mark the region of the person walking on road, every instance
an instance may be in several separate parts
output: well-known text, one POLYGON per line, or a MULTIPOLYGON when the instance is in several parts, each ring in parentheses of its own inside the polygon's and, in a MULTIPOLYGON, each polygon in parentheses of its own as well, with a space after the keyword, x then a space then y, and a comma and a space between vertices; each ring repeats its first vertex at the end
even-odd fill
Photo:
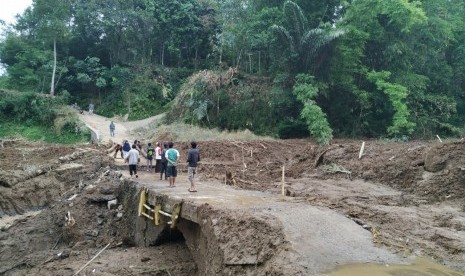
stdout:
POLYGON ((188 152, 188 156, 187 160, 188 164, 188 178, 190 182, 191 186, 188 190, 190 192, 197 192, 195 183, 194 178, 197 171, 197 167, 198 163, 200 160, 200 156, 199 151, 197 148, 197 144, 194 140, 191 143, 191 148, 188 152))
POLYGON ((175 182, 177 175, 177 163, 180 156, 178 151, 177 150, 173 148, 174 144, 173 142, 169 142, 168 145, 169 149, 167 150, 165 154, 167 161, 167 169, 166 174, 169 178, 169 183, 170 181, 169 187, 171 188, 175 187, 175 182))
POLYGON ((134 146, 133 144, 132 148, 127 155, 125 159, 125 161, 127 161, 129 165, 129 170, 131 178, 133 175, 134 174, 136 178, 138 178, 137 171, 137 164, 138 164, 140 159, 139 152, 136 148, 135 144, 134 146))
POLYGON ((111 137, 115 137, 115 125, 113 121, 111 121, 109 128, 110 126, 110 135, 111 137))

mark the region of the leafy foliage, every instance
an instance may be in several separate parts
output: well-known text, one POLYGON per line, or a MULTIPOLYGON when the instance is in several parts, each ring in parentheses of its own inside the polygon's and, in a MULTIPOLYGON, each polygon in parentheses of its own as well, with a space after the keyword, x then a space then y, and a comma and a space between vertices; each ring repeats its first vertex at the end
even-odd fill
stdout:
MULTIPOLYGON (((312 1, 262 0, 36 0, 18 19, 18 23, 6 32, 0 44, 0 60, 8 72, 1 80, 2 87, 45 94, 50 87, 55 87, 58 94, 70 95, 66 99, 84 106, 94 102, 97 113, 109 116, 122 115, 134 120, 169 110, 169 120, 182 120, 191 124, 226 129, 250 129, 257 133, 289 138, 321 134, 320 141, 328 141, 331 136, 372 137, 408 135, 417 139, 437 135, 459 135, 465 123, 465 0, 434 0, 420 1, 398 0, 347 1, 331 0, 312 1), (312 75, 312 80, 295 79, 298 74, 312 75), (235 74, 228 76, 228 68, 233 68, 235 74), (309 134, 308 121, 312 127, 309 134)), ((14 112, 15 104, 3 102, 4 107, 14 112)))
POLYGON ((392 124, 388 129, 388 133, 391 135, 397 136, 405 134, 411 134, 414 130, 415 124, 409 121, 409 114, 408 108, 405 102, 408 94, 407 88, 403 86, 398 84, 394 84, 387 82, 387 81, 391 74, 392 73, 384 71, 382 72, 372 72, 368 73, 368 79, 376 84, 377 88, 382 91, 388 96, 391 103, 395 112, 393 117, 392 124))
POLYGON ((307 19, 299 5, 291 1, 286 1, 283 8, 286 26, 273 25, 272 28, 279 37, 278 42, 286 47, 289 53, 290 57, 287 62, 292 73, 305 72, 315 59, 319 50, 324 46, 345 33, 343 30, 331 27, 330 25, 321 25, 320 27, 313 29, 309 29, 308 23, 307 19))
POLYGON ((49 142, 70 143, 86 141, 90 134, 86 128, 78 122, 76 115, 68 110, 63 104, 63 99, 58 97, 48 97, 34 93, 27 93, 9 92, 0 90, 0 118, 2 122, 0 125, 0 137, 19 135, 32 140, 43 140, 49 142))
POLYGON ((293 92, 297 97, 297 99, 303 103, 303 108, 301 112, 301 116, 307 124, 309 132, 315 137, 316 141, 320 144, 328 144, 332 138, 332 130, 327 120, 326 116, 321 109, 314 100, 317 96, 319 91, 317 87, 314 83, 314 77, 304 74, 300 74, 296 76, 296 83, 294 86, 293 92))

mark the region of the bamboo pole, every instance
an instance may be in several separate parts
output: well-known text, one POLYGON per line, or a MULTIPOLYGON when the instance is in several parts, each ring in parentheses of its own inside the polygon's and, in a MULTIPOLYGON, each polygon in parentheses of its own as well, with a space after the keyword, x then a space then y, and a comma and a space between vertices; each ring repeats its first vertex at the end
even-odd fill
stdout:
POLYGON ((365 146, 365 140, 362 144, 359 154, 359 158, 360 160, 363 155, 365 146))
POLYGON ((282 195, 285 196, 285 186, 284 188, 285 184, 285 166, 283 166, 282 169, 282 195))
POLYGON ((99 252, 89 261, 80 269, 74 274, 72 275, 75 276, 77 275, 85 268, 93 261, 105 250, 110 246, 111 242, 107 245, 99 252))

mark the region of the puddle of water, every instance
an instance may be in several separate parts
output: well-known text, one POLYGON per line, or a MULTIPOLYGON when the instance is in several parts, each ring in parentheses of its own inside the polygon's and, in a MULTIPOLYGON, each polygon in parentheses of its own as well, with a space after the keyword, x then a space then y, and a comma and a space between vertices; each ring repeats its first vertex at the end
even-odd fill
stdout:
POLYGON ((418 258, 413 265, 390 265, 368 264, 358 264, 341 266, 335 271, 323 276, 465 276, 465 273, 454 271, 446 267, 433 262, 426 259, 418 258))

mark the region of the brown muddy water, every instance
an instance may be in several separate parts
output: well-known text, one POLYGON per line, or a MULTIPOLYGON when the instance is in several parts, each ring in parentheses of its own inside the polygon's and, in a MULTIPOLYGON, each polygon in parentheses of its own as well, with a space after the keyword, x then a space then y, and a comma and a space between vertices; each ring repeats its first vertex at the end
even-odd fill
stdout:
POLYGON ((390 265, 368 264, 357 264, 340 266, 337 270, 331 273, 322 276, 465 276, 465 273, 455 271, 427 259, 419 258, 411 265, 390 265))

